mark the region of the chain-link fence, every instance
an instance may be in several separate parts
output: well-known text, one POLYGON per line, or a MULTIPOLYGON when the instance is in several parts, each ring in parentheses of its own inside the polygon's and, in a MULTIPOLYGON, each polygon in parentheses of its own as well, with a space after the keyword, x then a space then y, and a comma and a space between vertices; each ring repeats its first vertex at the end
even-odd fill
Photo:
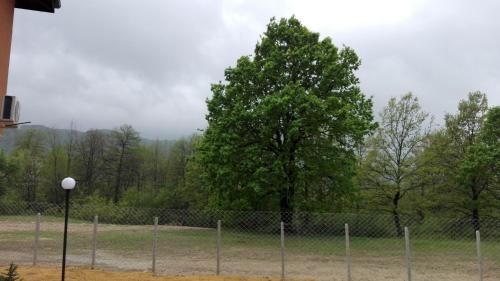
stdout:
MULTIPOLYGON (((372 214, 332 214, 304 213, 284 214, 269 212, 233 212, 124 208, 110 206, 81 205, 72 204, 71 208, 68 239, 67 266, 84 266, 107 270, 123 270, 154 271, 158 274, 177 275, 227 275, 284 277, 289 279, 340 280, 483 280, 487 281, 500 280, 500 220, 480 220, 480 232, 475 231, 470 220, 430 217, 419 217, 372 214)), ((0 206, 0 266, 12 262, 23 265, 61 265, 62 254, 64 209, 58 206, 42 204, 26 204, 13 206, 0 206)))

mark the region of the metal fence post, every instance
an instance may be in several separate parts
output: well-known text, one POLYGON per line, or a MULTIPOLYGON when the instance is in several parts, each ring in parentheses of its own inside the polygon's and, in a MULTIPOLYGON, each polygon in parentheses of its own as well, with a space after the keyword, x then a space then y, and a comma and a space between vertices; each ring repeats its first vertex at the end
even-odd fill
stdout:
POLYGON ((98 217, 99 216, 95 215, 93 225, 93 229, 92 248, 92 252, 91 265, 91 269, 94 269, 95 265, 96 254, 97 242, 97 233, 98 221, 98 217))
POLYGON ((407 275, 407 281, 411 281, 412 280, 411 267, 411 259, 410 240, 410 235, 408 227, 406 227, 404 228, 405 236, 405 244, 406 252, 405 250, 406 255, 406 259, 407 275))
POLYGON ((218 220, 217 223, 217 253, 216 260, 217 258, 216 265, 216 275, 219 275, 220 273, 220 255, 221 237, 221 220, 218 220))
POLYGON ((156 260, 157 242, 157 235, 158 221, 158 217, 154 217, 154 222, 153 235, 153 239, 152 258, 152 271, 155 275, 156 273, 156 260))
POLYGON ((33 254, 33 266, 36 266, 37 262, 38 248, 40 232, 40 220, 41 214, 39 213, 37 213, 36 217, 35 236, 33 254))
POLYGON ((480 232, 478 229, 476 232, 476 238, 477 256, 478 261, 479 279, 481 281, 483 281, 483 265, 481 253, 481 245, 480 232))
POLYGON ((284 226, 284 222, 281 222, 280 226, 281 242, 281 280, 285 280, 285 237, 284 226))
POLYGON ((345 236, 346 250, 346 254, 347 272, 347 280, 350 281, 351 281, 351 259, 350 246, 349 227, 347 223, 345 225, 345 236))

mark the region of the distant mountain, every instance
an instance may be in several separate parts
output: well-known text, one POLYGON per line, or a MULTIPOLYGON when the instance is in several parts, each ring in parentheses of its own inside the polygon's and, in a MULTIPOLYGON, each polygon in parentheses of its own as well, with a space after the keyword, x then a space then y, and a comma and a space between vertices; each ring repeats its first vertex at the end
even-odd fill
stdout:
MULTIPOLYGON (((51 130, 55 130, 58 136, 62 143, 68 142, 71 130, 69 129, 53 129, 42 125, 24 125, 16 129, 5 129, 3 135, 0 139, 0 149, 4 151, 6 154, 10 154, 14 150, 17 139, 24 134, 27 130, 36 130, 48 134, 51 130)), ((161 146, 169 150, 176 140, 160 140, 161 146)), ((153 145, 156 140, 149 139, 145 138, 141 138, 142 144, 146 146, 153 145)), ((84 136, 85 132, 77 130, 74 132, 77 138, 84 136)), ((113 130, 105 129, 99 130, 106 134, 110 134, 113 130)))

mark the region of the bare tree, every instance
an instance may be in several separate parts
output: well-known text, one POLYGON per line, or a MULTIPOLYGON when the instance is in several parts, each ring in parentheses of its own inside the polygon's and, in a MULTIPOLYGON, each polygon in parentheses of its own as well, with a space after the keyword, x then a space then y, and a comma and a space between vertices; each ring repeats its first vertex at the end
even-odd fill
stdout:
POLYGON ((373 138, 369 141, 368 152, 362 170, 363 174, 362 186, 373 193, 375 200, 384 205, 389 204, 397 234, 403 235, 400 216, 400 202, 408 192, 418 187, 417 181, 414 180, 418 167, 416 159, 417 154, 421 151, 430 130, 431 122, 428 114, 422 111, 417 98, 409 93, 398 99, 392 97, 380 115, 380 127, 373 138))
POLYGON ((92 194, 95 190, 98 179, 101 173, 105 148, 105 137, 103 133, 98 130, 88 130, 76 145, 76 149, 78 153, 77 163, 78 163, 79 178, 87 194, 92 194))
POLYGON ((165 185, 166 177, 166 157, 165 153, 162 149, 161 141, 156 140, 150 149, 151 153, 150 159, 149 159, 151 163, 150 172, 152 180, 152 185, 155 189, 159 189, 161 187, 165 185))
POLYGON ((111 135, 111 142, 107 154, 107 161, 109 169, 111 172, 114 179, 113 186, 113 200, 116 204, 121 197, 123 191, 132 180, 139 167, 139 155, 138 150, 140 142, 140 138, 138 132, 133 129, 131 125, 123 125, 119 128, 114 130, 111 135))
POLYGON ((17 161, 20 167, 21 178, 19 182, 23 191, 25 200, 31 202, 37 200, 37 190, 40 180, 42 162, 42 158, 45 152, 44 142, 45 144, 45 136, 42 132, 31 129, 29 129, 18 139, 14 153, 14 157, 17 161))
POLYGON ((48 133, 48 154, 46 160, 48 165, 44 165, 46 172, 47 192, 52 202, 57 204, 62 202, 62 198, 60 190, 60 180, 64 177, 63 173, 67 171, 64 166, 68 163, 64 163, 64 154, 62 154, 63 150, 60 137, 56 129, 50 129, 48 133), (64 171, 61 172, 62 168, 64 171))
POLYGON ((67 160, 66 169, 66 175, 70 175, 72 171, 72 161, 74 157, 75 146, 77 141, 77 132, 75 128, 75 124, 72 120, 70 124, 70 129, 68 133, 68 139, 66 145, 67 160))

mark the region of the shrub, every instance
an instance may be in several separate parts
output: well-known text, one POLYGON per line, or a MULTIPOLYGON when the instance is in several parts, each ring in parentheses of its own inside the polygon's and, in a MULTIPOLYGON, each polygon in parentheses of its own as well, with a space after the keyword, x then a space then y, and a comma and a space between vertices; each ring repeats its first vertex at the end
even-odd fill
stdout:
POLYGON ((22 281, 19 276, 17 272, 17 270, 18 266, 12 263, 11 263, 8 270, 7 269, 7 273, 2 276, 0 276, 0 281, 22 281))

